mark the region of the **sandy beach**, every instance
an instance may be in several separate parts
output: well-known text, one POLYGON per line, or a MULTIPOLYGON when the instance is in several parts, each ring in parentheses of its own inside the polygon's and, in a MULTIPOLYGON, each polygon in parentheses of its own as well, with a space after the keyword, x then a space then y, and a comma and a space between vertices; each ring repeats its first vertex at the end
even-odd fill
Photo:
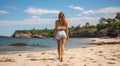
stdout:
MULTIPOLYGON (((120 44, 106 44, 104 45, 88 45, 86 48, 84 45, 84 47, 69 49, 65 49, 65 52, 63 62, 60 62, 58 59, 57 50, 40 51, 12 51, 4 52, 0 52, 0 66, 120 66, 120 44)), ((87 40, 91 40, 95 42, 95 43, 100 42, 113 42, 120 41, 120 39, 116 39, 112 38, 104 39, 95 38, 91 38, 87 40)))
POLYGON ((120 40, 120 38, 116 39, 118 38, 88 38, 88 40, 90 40, 94 41, 94 43, 107 42, 119 42, 120 40))

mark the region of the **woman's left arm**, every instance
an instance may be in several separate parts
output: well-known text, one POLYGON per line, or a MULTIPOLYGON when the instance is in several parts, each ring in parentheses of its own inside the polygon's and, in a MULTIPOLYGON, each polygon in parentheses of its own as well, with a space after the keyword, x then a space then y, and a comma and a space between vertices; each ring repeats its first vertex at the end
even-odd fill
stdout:
POLYGON ((55 23, 54 34, 54 41, 56 38, 56 33, 57 21, 55 23))

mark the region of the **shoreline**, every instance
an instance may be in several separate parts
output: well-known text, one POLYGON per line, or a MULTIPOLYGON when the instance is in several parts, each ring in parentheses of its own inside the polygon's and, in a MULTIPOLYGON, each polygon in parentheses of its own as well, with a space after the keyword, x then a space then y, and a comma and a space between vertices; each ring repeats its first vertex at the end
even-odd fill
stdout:
MULTIPOLYGON (((52 40, 52 38, 48 38, 48 41, 47 40, 46 38, 45 41, 40 41, 45 39, 25 39, 19 38, 21 39, 17 39, 11 38, 13 39, 9 38, 8 41, 10 39, 11 41, 11 43, 5 43, 6 41, 5 39, 2 44, 2 42, 0 42, 1 44, 0 43, 1 48, 0 46, 0 51, 17 51, 15 50, 21 51, 25 51, 32 50, 30 51, 35 50, 48 50, 51 49, 49 50, 56 49, 57 46, 56 47, 57 43, 56 45, 56 41, 52 40), (20 42, 19 40, 27 40, 25 41, 21 42, 23 41, 20 42), (34 42, 28 42, 32 40, 34 42), (52 44, 46 43, 48 42, 49 42, 52 44), (25 46, 22 44, 27 44, 25 46), (39 42, 36 42, 37 41, 39 42)), ((67 42, 65 47, 68 48, 74 48, 81 47, 83 45, 91 43, 91 41, 77 38, 70 38, 67 42)))
MULTIPOLYGON (((0 51, 0 55, 5 54, 14 54, 23 53, 36 52, 49 51, 57 51, 57 48, 52 48, 54 49, 49 49, 37 50, 15 50, 11 51, 13 50, 5 51, 0 51)), ((82 45, 79 47, 65 47, 65 50, 74 49, 80 48, 84 48, 88 47, 97 46, 94 44, 89 44, 87 45, 82 45)))
MULTIPOLYGON (((93 43, 90 43, 83 45, 71 47, 65 47, 65 49, 69 49, 80 48, 85 47, 94 46, 100 43, 106 42, 104 43, 109 42, 120 42, 120 39, 112 38, 70 38, 73 39, 79 39, 77 40, 83 39, 91 41, 93 43)), ((23 52, 36 51, 42 51, 55 50, 57 49, 57 46, 53 48, 42 49, 34 50, 7 50, 3 51, 5 50, 1 51, 0 50, 0 54, 2 52, 23 52)))

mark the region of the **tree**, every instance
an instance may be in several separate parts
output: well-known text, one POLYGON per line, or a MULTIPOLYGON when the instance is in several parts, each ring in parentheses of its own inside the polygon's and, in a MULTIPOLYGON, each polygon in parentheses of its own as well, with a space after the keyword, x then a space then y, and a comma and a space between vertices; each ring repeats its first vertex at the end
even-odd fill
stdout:
POLYGON ((89 28, 90 24, 89 22, 85 22, 87 23, 85 24, 86 28, 89 28))
POLYGON ((75 31, 80 30, 81 26, 80 28, 80 25, 79 25, 75 27, 75 31))
POLYGON ((117 13, 115 18, 119 20, 120 20, 120 12, 118 13, 117 13))
POLYGON ((70 27, 74 29, 74 26, 72 26, 70 27))
POLYGON ((94 25, 90 25, 89 28, 96 29, 96 26, 94 25))
POLYGON ((113 22, 112 26, 115 28, 120 28, 120 21, 115 21, 117 22, 113 22))
POLYGON ((112 18, 108 18, 107 20, 106 18, 107 26, 108 28, 112 28, 112 24, 114 20, 112 18))
POLYGON ((75 27, 73 26, 72 25, 69 29, 69 32, 74 32, 75 27))
POLYGON ((98 31, 102 29, 105 29, 107 26, 107 24, 103 23, 101 24, 97 24, 96 27, 98 31))
POLYGON ((46 27, 44 30, 48 30, 46 27))
POLYGON ((99 20, 99 24, 105 23, 106 21, 106 19, 104 18, 100 18, 99 20))

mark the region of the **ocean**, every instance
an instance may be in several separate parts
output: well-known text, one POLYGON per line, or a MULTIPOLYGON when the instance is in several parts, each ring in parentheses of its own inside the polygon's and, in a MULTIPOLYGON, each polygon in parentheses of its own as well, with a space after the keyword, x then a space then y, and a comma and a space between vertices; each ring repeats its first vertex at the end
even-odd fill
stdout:
MULTIPOLYGON (((53 38, 21 38, 7 37, 1 37, 0 40, 0 51, 17 51, 32 50, 47 50, 56 49, 57 47, 57 43, 54 39, 53 41, 53 38), (6 46, 7 44, 11 44, 12 43, 26 43, 29 45, 27 46, 16 46, 18 47, 14 46, 6 46), (36 46, 33 46, 34 45, 36 46)), ((66 48, 71 48, 80 47, 84 45, 86 45, 92 42, 91 40, 85 39, 71 38, 66 42, 65 47, 66 48)))

